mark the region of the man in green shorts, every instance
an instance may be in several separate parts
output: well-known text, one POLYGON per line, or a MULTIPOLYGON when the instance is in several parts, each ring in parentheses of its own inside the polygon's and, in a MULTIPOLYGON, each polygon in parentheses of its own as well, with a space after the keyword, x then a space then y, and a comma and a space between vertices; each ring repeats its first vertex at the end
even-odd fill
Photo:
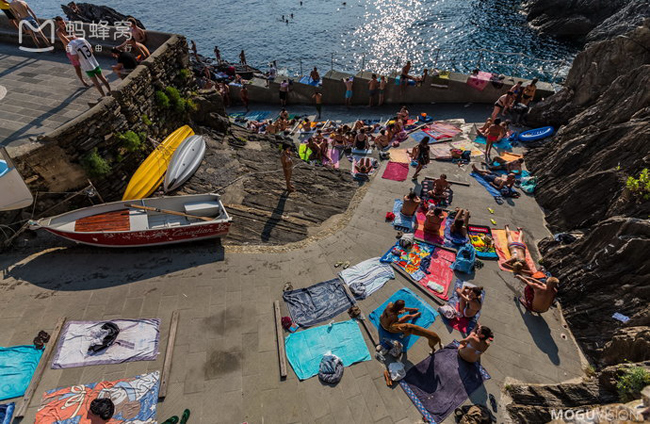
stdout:
POLYGON ((71 34, 67 49, 70 56, 78 61, 81 67, 86 73, 102 96, 109 95, 111 94, 111 89, 109 83, 102 74, 102 70, 93 54, 92 47, 88 41, 83 38, 78 38, 71 34), (100 83, 100 80, 106 87, 108 92, 106 95, 100 83))

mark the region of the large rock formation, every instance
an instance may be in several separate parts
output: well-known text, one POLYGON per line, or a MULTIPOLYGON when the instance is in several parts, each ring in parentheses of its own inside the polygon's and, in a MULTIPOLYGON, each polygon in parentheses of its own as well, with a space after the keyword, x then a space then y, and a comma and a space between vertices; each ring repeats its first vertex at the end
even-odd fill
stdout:
MULTIPOLYGON (((98 5, 87 3, 76 3, 72 2, 65 5, 61 5, 62 10, 70 21, 78 21, 87 23, 96 22, 94 23, 107 22, 109 25, 113 25, 117 22, 123 22, 131 16, 123 14, 108 6, 98 5)), ((145 29, 145 27, 140 20, 136 19, 136 21, 139 27, 145 29)))

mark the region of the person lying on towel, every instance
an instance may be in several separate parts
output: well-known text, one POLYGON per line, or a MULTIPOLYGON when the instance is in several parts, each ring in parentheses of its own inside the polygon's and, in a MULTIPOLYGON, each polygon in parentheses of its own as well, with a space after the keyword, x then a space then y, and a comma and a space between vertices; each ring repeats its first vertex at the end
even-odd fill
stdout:
POLYGON ((446 202, 450 195, 450 184, 447 180, 446 174, 441 174, 438 179, 434 180, 434 184, 433 189, 428 191, 428 196, 432 199, 436 201, 444 201, 446 202))
POLYGON ((481 297, 483 289, 482 287, 472 286, 467 286, 460 289, 456 289, 459 298, 458 309, 458 317, 472 318, 478 314, 482 307, 481 301, 481 297))
POLYGON ((461 209, 457 207, 456 212, 450 231, 453 234, 467 238, 468 236, 468 230, 467 226, 469 225, 470 211, 467 209, 461 209))
POLYGON ((363 157, 356 162, 355 169, 357 173, 364 174, 369 174, 373 167, 372 159, 368 157, 363 157))
POLYGON ((405 216, 410 217, 414 216, 417 210, 420 205, 421 200, 412 189, 408 195, 404 196, 403 201, 403 205, 400 212, 405 216))
POLYGON ((464 360, 471 363, 479 362, 481 356, 489 347, 494 338, 492 330, 485 326, 479 324, 475 330, 466 338, 459 342, 458 351, 459 356, 464 360))
POLYGON ((527 247, 523 240, 524 236, 523 230, 518 227, 517 229, 519 234, 515 239, 507 224, 505 227, 508 248, 511 258, 502 264, 504 267, 512 271, 516 274, 525 274, 531 276, 533 272, 528 265, 526 258, 526 251, 527 247))
POLYGON ((380 318, 380 324, 383 329, 390 333, 397 334, 421 336, 427 338, 429 345, 432 350, 430 353, 433 354, 436 349, 436 345, 442 346, 440 337, 434 332, 417 325, 406 322, 418 318, 421 314, 417 308, 406 308, 404 300, 400 299, 393 303, 389 303, 380 318), (401 317, 398 316, 409 311, 409 314, 401 317))
POLYGON ((449 161, 461 163, 468 163, 471 157, 471 150, 465 150, 454 148, 452 148, 449 155, 435 156, 434 155, 433 160, 442 161, 449 161))
POLYGON ((424 233, 431 234, 440 235, 440 229, 445 217, 443 212, 441 208, 437 208, 433 205, 430 205, 426 214, 424 225, 424 233))
POLYGON ((479 175, 492 186, 498 189, 503 196, 510 197, 518 197, 518 193, 514 191, 513 187, 516 181, 516 177, 514 173, 509 173, 505 176, 495 174, 490 171, 486 171, 480 170, 472 163, 472 172, 473 172, 479 175))
POLYGON ((492 164, 486 164, 489 170, 493 171, 496 170, 503 170, 509 173, 521 173, 524 161, 523 157, 512 161, 508 161, 503 158, 498 156, 493 159, 492 164), (494 165, 495 162, 498 165, 494 165))
POLYGON ((515 277, 526 284, 523 295, 519 299, 523 306, 532 312, 543 313, 549 310, 557 295, 558 291, 559 280, 557 278, 553 277, 548 278, 545 283, 537 279, 520 275, 515 275, 515 277))

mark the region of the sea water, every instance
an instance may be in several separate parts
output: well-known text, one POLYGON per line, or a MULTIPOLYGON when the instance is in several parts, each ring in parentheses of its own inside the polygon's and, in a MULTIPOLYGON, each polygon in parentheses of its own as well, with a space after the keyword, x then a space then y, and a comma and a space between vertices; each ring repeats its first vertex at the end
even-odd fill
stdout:
MULTIPOLYGON (((547 81, 564 75, 579 46, 539 35, 528 26, 519 0, 345 0, 301 0, 269 0, 190 0, 176 1, 154 0, 115 0, 105 3, 122 13, 137 16, 148 29, 183 34, 195 41, 201 54, 212 56, 214 45, 219 46, 223 59, 238 62, 239 51, 245 50, 248 63, 265 70, 271 60, 276 60, 280 69, 288 69, 292 75, 307 74, 315 65, 323 75, 331 67, 337 70, 355 73, 363 69, 386 74, 396 72, 407 59, 413 62, 413 73, 417 74, 425 67, 467 72, 476 69, 522 77, 540 77, 547 81)), ((30 0, 29 4, 40 17, 48 17, 63 14, 55 0, 30 0)))

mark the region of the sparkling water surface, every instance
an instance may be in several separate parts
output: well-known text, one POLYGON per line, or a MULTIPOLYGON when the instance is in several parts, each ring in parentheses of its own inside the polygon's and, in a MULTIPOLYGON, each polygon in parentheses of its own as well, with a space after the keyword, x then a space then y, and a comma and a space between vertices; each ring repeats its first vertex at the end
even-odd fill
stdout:
MULTIPOLYGON (((580 46, 539 35, 527 25, 518 0, 347 0, 345 5, 342 0, 303 0, 302 7, 299 0, 250 0, 232 1, 188 0, 173 2, 158 0, 115 0, 106 4, 123 13, 138 17, 148 29, 180 33, 196 41, 200 54, 212 56, 213 46, 218 45, 225 60, 237 61, 240 50, 245 49, 248 63, 265 70, 269 61, 277 60, 279 68, 288 70, 290 74, 306 74, 316 65, 323 74, 333 66, 336 70, 351 72, 367 70, 388 74, 397 71, 408 58, 413 62, 413 72, 417 73, 426 67, 467 72, 475 68, 487 71, 525 77, 537 76, 547 80, 560 80, 580 46)), ((30 0, 30 4, 38 16, 47 17, 62 14, 59 2, 50 0, 30 0)))

